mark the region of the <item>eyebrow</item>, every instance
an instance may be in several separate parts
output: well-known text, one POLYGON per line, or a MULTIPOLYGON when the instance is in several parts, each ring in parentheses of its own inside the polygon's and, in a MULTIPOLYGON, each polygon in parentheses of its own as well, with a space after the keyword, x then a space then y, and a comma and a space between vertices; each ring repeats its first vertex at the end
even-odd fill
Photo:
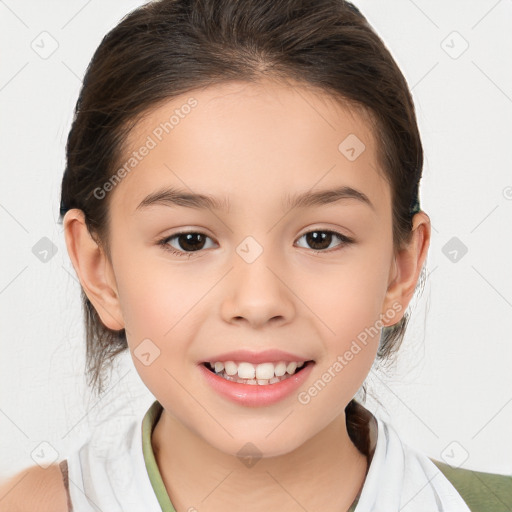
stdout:
POLYGON ((285 207, 292 209, 295 208, 303 208, 330 204, 341 200, 350 199, 355 199, 375 210, 374 206, 365 193, 348 186, 341 186, 334 189, 322 190, 315 192, 306 192, 297 194, 292 196, 288 195, 286 197, 285 207))
MULTIPOLYGON (((178 206, 199 209, 205 209, 222 211, 227 212, 230 206, 228 198, 217 198, 208 194, 193 193, 178 188, 168 187, 156 191, 150 194, 143 199, 135 210, 142 210, 152 205, 158 204, 171 207, 178 206)), ((322 190, 314 192, 309 191, 293 195, 287 194, 283 205, 284 209, 305 208, 315 206, 327 205, 341 200, 350 199, 355 199, 375 210, 374 206, 366 194, 351 187, 345 186, 341 186, 334 189, 322 190)))

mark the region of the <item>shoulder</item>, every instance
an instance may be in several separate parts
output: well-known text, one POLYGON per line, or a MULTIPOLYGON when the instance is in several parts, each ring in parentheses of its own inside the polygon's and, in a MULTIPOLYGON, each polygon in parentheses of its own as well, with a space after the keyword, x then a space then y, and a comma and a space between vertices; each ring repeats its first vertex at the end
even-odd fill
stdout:
POLYGON ((476 512, 492 510, 501 511, 499 510, 507 511, 512 509, 512 476, 475 471, 461 468, 456 468, 431 458, 432 461, 440 470, 456 489, 470 508, 472 512, 476 512))
POLYGON ((39 512, 69 512, 68 493, 65 484, 62 467, 66 468, 65 464, 53 464, 45 469, 38 466, 30 467, 5 480, 0 481, 0 511, 19 512, 27 512, 35 510, 39 512))

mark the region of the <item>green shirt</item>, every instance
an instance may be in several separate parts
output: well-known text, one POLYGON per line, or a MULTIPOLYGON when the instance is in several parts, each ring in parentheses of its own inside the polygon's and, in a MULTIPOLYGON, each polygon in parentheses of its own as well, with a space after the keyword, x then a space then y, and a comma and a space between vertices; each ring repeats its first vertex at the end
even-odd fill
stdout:
POLYGON ((512 512, 512 476, 488 473, 459 468, 455 468, 449 465, 436 460, 430 459, 441 471, 457 490, 464 500, 472 512, 512 512))
MULTIPOLYGON (((435 460, 431 459, 457 490, 472 512, 512 512, 512 477, 508 476, 474 471, 453 467, 435 460)), ((145 464, 150 481, 163 512, 176 512, 169 497, 156 462, 151 443, 151 436, 163 409, 159 402, 155 401, 144 416, 142 424, 142 445, 145 464)), ((355 499, 348 512, 354 512, 359 498, 355 499)))

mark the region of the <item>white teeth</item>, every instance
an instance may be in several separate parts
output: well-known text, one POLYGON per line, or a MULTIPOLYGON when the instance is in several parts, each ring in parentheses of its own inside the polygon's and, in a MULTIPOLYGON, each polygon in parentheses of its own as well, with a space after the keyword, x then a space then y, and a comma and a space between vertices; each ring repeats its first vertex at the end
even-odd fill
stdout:
POLYGON ((273 377, 274 375, 274 367, 273 363, 260 363, 256 368, 256 378, 258 379, 267 380, 273 377))
POLYGON ((292 374, 294 373, 297 367, 297 363, 295 362, 290 362, 287 366, 286 371, 287 373, 292 374))
POLYGON ((238 374, 239 378, 244 379, 254 379, 254 378, 256 374, 256 370, 254 366, 250 363, 245 362, 241 362, 238 366, 238 374))
POLYGON ((235 363, 232 361, 228 361, 224 363, 225 367, 225 372, 228 374, 226 375, 232 376, 236 374, 238 369, 236 363, 235 363))
POLYGON ((274 371, 276 376, 278 377, 283 376, 286 372, 287 366, 285 362, 279 362, 275 367, 274 371))
POLYGON ((219 361, 214 362, 212 361, 209 366, 219 375, 231 381, 255 385, 256 384, 261 385, 273 384, 285 379, 294 374, 296 370, 304 366, 305 362, 290 362, 280 361, 276 363, 268 362, 254 365, 248 362, 242 362, 236 363, 233 361, 227 361, 223 362, 219 361))

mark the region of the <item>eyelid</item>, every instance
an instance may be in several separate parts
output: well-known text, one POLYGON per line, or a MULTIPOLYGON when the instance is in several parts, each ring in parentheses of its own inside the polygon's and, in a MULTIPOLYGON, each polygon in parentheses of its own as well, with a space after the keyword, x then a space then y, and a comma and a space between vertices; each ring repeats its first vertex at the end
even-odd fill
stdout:
MULTIPOLYGON (((169 245, 169 241, 181 235, 192 234, 196 234, 203 235, 218 244, 213 237, 198 229, 181 229, 181 230, 159 239, 156 243, 157 245, 162 246, 162 249, 180 257, 183 256, 189 258, 193 256, 200 256, 206 249, 202 249, 195 251, 181 251, 169 245)), ((329 249, 317 249, 302 247, 300 247, 316 254, 320 254, 324 253, 328 254, 335 252, 355 243, 354 237, 346 235, 335 229, 316 227, 309 228, 298 236, 294 244, 306 235, 313 232, 323 232, 332 234, 340 240, 339 244, 333 248, 329 249)))
MULTIPOLYGON (((351 235, 342 233, 342 228, 334 227, 326 227, 323 225, 317 226, 313 225, 313 227, 309 227, 303 231, 299 238, 311 232, 317 231, 334 233, 342 237, 350 240, 355 241, 355 238, 351 235)), ((345 230, 348 231, 350 230, 345 230)))
POLYGON ((160 246, 166 251, 179 256, 185 256, 189 258, 194 255, 198 254, 199 255, 205 251, 203 249, 196 251, 182 251, 175 248, 169 245, 169 241, 182 235, 191 234, 198 234, 203 235, 207 238, 212 240, 217 243, 214 238, 209 235, 198 229, 183 229, 179 231, 166 236, 157 240, 156 245, 160 246))
POLYGON ((313 232, 323 232, 330 233, 336 237, 340 240, 339 244, 333 248, 329 249, 319 249, 305 248, 309 251, 315 254, 320 254, 324 253, 328 254, 334 252, 352 244, 355 243, 355 239, 336 230, 332 229, 312 228, 314 229, 309 229, 296 239, 299 240, 306 235, 313 232))

